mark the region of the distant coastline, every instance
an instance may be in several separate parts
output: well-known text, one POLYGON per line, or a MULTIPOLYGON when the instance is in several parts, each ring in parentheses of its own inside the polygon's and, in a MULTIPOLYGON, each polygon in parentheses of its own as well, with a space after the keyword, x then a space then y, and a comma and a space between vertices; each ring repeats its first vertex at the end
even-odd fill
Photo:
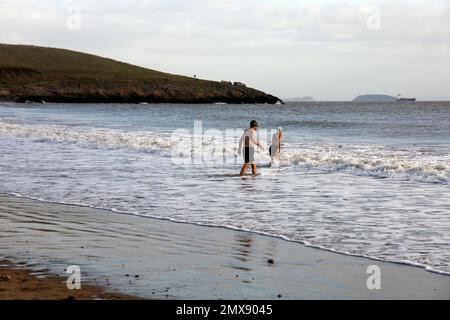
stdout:
POLYGON ((396 102, 397 100, 397 98, 392 96, 379 94, 370 94, 368 95, 360 95, 353 100, 353 102, 396 102))
POLYGON ((170 74, 144 68, 88 54, 68 50, 33 46, 0 44, 0 101, 25 102, 95 103, 215 103, 252 104, 261 103, 274 104, 282 100, 277 97, 249 87, 240 82, 202 80, 197 78, 170 74))
POLYGON ((301 97, 287 98, 283 100, 286 102, 316 102, 317 100, 310 96, 303 96, 305 97, 301 97))

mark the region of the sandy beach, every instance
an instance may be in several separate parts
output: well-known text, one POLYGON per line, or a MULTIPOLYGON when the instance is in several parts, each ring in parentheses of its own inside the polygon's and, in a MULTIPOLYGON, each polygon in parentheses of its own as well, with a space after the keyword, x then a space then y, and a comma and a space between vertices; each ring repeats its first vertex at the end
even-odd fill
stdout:
POLYGON ((22 266, 13 264, 9 261, 4 260, 0 260, 0 300, 132 300, 140 298, 117 293, 112 293, 101 287, 93 285, 83 285, 80 290, 69 290, 66 285, 66 280, 65 278, 49 274, 47 270, 31 270, 22 266))
MULTIPOLYGON (((209 315, 278 316, 280 311, 305 315, 304 305, 311 304, 313 313, 328 311, 337 314, 337 308, 321 306, 328 302, 367 300, 366 312, 383 300, 402 309, 402 313, 416 310, 395 301, 439 300, 438 304, 450 301, 450 92, 445 84, 450 82, 450 0, 412 1, 182 1, 39 1, 0 1, 0 20, 4 27, 0 35, 0 304, 37 304, 50 311, 43 300, 131 300, 132 305, 144 303, 145 315, 163 312, 180 318, 209 315), (294 307, 269 309, 279 304, 294 307)), ((120 304, 118 310, 128 317, 136 309, 120 304)), ((343 305, 345 315, 354 310, 343 305)), ((59 316, 77 308, 65 308, 59 316)), ((100 305, 97 301, 75 303, 100 305)))
POLYGON ((0 194, 1 257, 10 261, 15 265, 2 263, 1 275, 10 275, 11 279, 0 282, 0 299, 65 299, 72 297, 83 299, 101 298, 110 299, 121 299, 131 296, 158 299, 450 299, 450 277, 429 272, 421 268, 343 255, 303 246, 302 244, 257 234, 220 228, 184 224, 71 205, 52 204, 0 194), (68 291, 64 280, 69 276, 64 271, 68 265, 79 265, 82 272, 83 292, 68 291), (381 290, 371 290, 367 289, 367 267, 377 265, 381 271, 381 290), (51 277, 37 278, 31 271, 42 275, 42 270, 51 277), (15 270, 20 263, 21 269, 15 270))

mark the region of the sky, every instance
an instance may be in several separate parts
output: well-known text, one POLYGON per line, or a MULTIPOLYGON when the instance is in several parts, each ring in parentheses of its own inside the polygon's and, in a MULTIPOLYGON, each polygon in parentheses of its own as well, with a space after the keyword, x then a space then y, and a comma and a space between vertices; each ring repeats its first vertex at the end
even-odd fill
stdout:
POLYGON ((0 43, 29 44, 70 49, 99 55, 157 70, 207 79, 239 81, 282 98, 311 96, 319 100, 350 100, 361 94, 401 94, 406 97, 416 97, 421 100, 450 100, 450 0, 331 1, 325 0, 120 0, 0 0, 0 43))

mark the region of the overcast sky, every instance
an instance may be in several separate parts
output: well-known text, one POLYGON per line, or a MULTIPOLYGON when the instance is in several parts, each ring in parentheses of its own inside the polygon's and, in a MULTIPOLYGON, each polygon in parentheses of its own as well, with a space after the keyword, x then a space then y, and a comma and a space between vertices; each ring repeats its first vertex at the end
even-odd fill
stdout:
POLYGON ((414 96, 422 100, 450 100, 450 0, 330 1, 284 0, 37 0, 0 0, 0 42, 30 44, 65 48, 97 54, 154 69, 208 79, 240 81, 283 98, 309 95, 321 100, 349 100, 360 94, 378 93, 394 95, 414 96))

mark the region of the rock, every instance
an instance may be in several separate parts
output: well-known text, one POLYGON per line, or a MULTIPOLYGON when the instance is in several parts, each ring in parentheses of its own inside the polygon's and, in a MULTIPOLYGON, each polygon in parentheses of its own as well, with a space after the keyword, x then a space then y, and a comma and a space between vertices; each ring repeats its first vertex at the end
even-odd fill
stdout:
POLYGON ((0 275, 0 281, 5 281, 3 282, 10 281, 12 279, 11 276, 7 275, 0 275))
POLYGON ((274 264, 274 260, 273 259, 269 259, 268 258, 267 263, 272 264, 274 264))

